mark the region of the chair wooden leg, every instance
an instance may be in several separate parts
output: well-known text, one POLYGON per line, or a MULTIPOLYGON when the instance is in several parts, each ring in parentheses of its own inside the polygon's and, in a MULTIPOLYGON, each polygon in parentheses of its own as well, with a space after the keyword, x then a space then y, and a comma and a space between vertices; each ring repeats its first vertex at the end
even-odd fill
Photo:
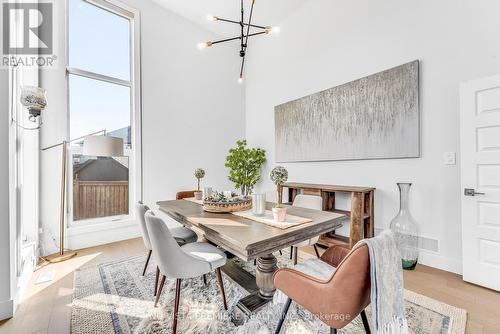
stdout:
POLYGON ((144 276, 146 272, 148 266, 148 262, 149 263, 152 252, 152 250, 149 250, 146 261, 143 271, 142 276, 144 276))
POLYGON ((158 285, 159 281, 160 270, 158 266, 157 266, 156 270, 155 285, 154 292, 154 296, 158 295, 157 294, 158 285))
POLYGON ((225 293, 223 281, 220 268, 217 268, 216 271, 217 278, 221 292, 223 300, 224 309, 227 310, 227 305, 225 293))
POLYGON ((207 278, 205 273, 203 276, 203 279, 204 285, 207 285, 207 278))
POLYGON ((159 288, 157 292, 155 300, 154 307, 156 307, 160 298, 163 287, 165 282, 166 276, 167 275, 163 275, 161 280, 159 288))
POLYGON ((295 265, 297 264, 298 260, 298 247, 293 247, 294 252, 293 263, 295 265))
POLYGON ((172 333, 175 334, 176 334, 178 317, 178 312, 180 300, 180 293, 181 283, 181 279, 177 279, 176 284, 175 298, 174 311, 173 324, 172 329, 172 333))
POLYGON ((294 247, 292 245, 290 248, 290 260, 292 260, 294 247))
POLYGON ((282 326, 284 322, 288 311, 292 301, 290 298, 288 298, 282 311, 282 313, 279 321, 275 331, 275 334, 279 334, 281 330, 282 326))
POLYGON ((318 252, 317 246, 315 243, 313 246, 317 257, 319 260, 320 256, 319 251, 318 252))
POLYGON ((361 313, 361 317, 366 334, 371 334, 371 333, 367 317, 364 309, 361 313))
POLYGON ((330 334, 337 334, 337 329, 333 328, 330 328, 330 334))

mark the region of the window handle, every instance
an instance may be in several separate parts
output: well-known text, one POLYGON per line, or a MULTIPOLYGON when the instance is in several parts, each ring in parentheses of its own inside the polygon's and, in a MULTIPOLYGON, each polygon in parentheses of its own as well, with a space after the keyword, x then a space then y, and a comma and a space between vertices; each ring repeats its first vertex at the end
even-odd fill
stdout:
POLYGON ((471 196, 484 195, 486 194, 481 192, 477 192, 474 190, 476 189, 466 188, 464 190, 464 195, 467 196, 471 196))

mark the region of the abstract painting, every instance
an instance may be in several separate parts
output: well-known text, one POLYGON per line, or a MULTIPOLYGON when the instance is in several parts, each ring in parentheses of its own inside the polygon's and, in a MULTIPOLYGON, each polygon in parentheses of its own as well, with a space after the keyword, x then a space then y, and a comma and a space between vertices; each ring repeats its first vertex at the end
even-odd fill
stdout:
POLYGON ((283 162, 372 159, 397 158, 415 158, 420 156, 419 63, 418 60, 307 96, 279 105, 275 107, 275 124, 276 162, 283 162))

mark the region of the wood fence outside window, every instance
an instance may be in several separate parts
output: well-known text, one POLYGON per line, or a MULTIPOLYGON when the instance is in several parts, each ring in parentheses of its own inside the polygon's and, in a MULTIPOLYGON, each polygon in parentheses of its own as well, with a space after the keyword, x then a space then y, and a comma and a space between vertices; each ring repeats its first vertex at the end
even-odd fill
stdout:
POLYGON ((128 181, 79 181, 75 180, 73 183, 73 221, 95 218, 122 215, 127 215, 129 212, 129 196, 128 181))

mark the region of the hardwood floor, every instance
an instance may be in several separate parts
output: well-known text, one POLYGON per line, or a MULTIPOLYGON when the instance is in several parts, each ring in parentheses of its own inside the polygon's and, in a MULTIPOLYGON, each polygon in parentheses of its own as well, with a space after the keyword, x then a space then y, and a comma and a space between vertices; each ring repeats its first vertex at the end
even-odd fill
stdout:
POLYGON ((500 293, 495 291, 471 284, 463 281, 461 276, 456 274, 451 273, 425 266, 419 265, 415 272, 404 272, 405 287, 408 289, 454 306, 462 308, 467 310, 467 333, 474 334, 496 334, 500 333, 500 293))
MULTIPOLYGON (((77 257, 62 263, 48 265, 35 272, 27 288, 23 301, 12 319, 0 323, 0 333, 30 334, 35 333, 50 333, 60 334, 69 333, 71 314, 71 306, 73 287, 74 271, 85 265, 102 263, 131 256, 146 254, 141 238, 130 240, 79 250, 77 257), (35 284, 40 274, 49 271, 55 271, 55 278, 52 282, 35 284)), ((472 334, 500 334, 500 293, 463 282, 461 276, 424 266, 419 265, 415 271, 404 273, 405 287, 413 291, 464 309, 468 310, 467 333, 472 334)), ((313 247, 311 247, 302 250, 314 255, 313 247)))
POLYGON ((85 265, 97 264, 114 260, 146 253, 142 239, 139 238, 80 250, 76 257, 62 263, 50 264, 36 271, 33 275, 26 290, 23 302, 20 305, 14 317, 0 325, 0 334, 9 333, 22 334, 41 333, 60 334, 69 333, 71 316, 71 307, 74 277, 74 271, 85 265), (36 284, 39 275, 54 270, 56 274, 53 281, 48 283, 36 284))

